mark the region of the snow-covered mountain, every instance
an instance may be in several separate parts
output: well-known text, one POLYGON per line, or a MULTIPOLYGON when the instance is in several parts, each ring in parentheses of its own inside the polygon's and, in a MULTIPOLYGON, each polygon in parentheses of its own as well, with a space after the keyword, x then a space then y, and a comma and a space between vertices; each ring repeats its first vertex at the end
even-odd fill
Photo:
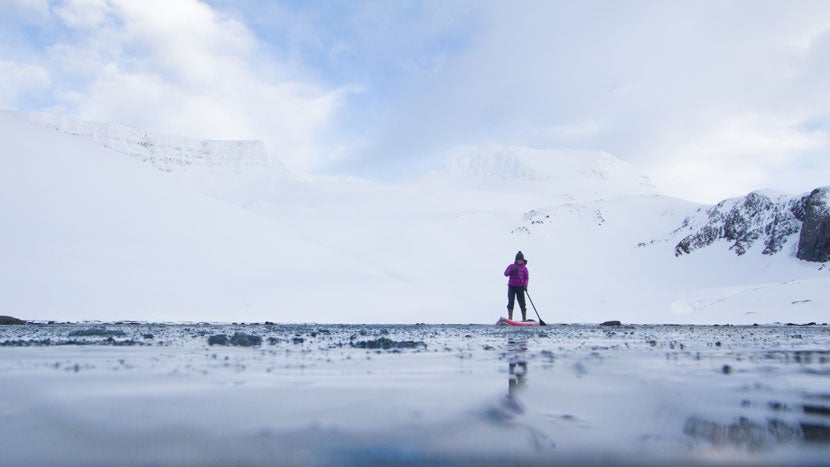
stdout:
MULTIPOLYGON (((134 158, 126 157, 93 141, 46 129, 14 114, 1 113, 2 168, 0 175, 0 306, 3 314, 58 320, 77 319, 218 320, 232 321, 265 318, 305 321, 317 318, 312 310, 359 309, 363 299, 351 292, 356 285, 372 283, 390 294, 402 294, 407 285, 388 278, 364 262, 328 248, 292 228, 246 210, 228 200, 206 195, 183 180, 134 158)), ((381 316, 365 313, 364 319, 380 320, 381 316)))
POLYGON ((657 190, 647 177, 632 165, 601 151, 536 149, 519 146, 484 150, 469 150, 450 159, 443 168, 426 175, 425 181, 451 187, 492 191, 519 192, 538 192, 565 201, 598 199, 624 195, 656 194, 657 190))
POLYGON ((272 185, 282 183, 289 175, 279 158, 269 153, 263 142, 255 140, 232 141, 206 140, 149 132, 118 125, 97 123, 44 113, 10 113, 10 117, 17 118, 51 130, 92 142, 111 150, 110 154, 116 157, 128 156, 129 158, 168 174, 180 184, 210 196, 217 197, 243 205, 272 185))
POLYGON ((90 122, 44 113, 30 112, 17 114, 30 122, 70 135, 76 136, 93 141, 105 147, 150 164, 163 171, 185 171, 196 168, 241 170, 264 167, 270 167, 280 171, 286 171, 279 160, 269 155, 263 143, 255 140, 245 141, 232 141, 204 140, 149 132, 118 125, 90 122))
POLYGON ((795 198, 785 194, 756 191, 742 197, 725 200, 705 210, 701 208, 692 216, 685 218, 678 231, 690 232, 676 245, 675 255, 687 254, 721 240, 728 240, 731 244, 729 248, 737 255, 743 255, 757 242, 763 245, 762 254, 769 255, 779 253, 788 241, 792 244, 793 237, 800 233, 803 214, 803 203, 801 197, 795 198))
POLYGON ((506 281, 501 272, 520 248, 530 261, 532 299, 547 322, 592 322, 615 319, 631 322, 719 323, 820 321, 830 303, 830 273, 823 264, 798 260, 797 246, 806 230, 819 251, 827 239, 826 190, 792 206, 793 197, 759 192, 710 207, 662 196, 635 167, 600 152, 552 151, 513 147, 469 153, 451 160, 446 167, 411 183, 385 184, 344 177, 290 176, 260 143, 206 142, 48 116, 0 112, 0 246, 0 314, 35 319, 144 319, 149 320, 331 322, 494 322, 504 311, 506 281), (675 256, 680 244, 689 246, 689 254, 675 256))
POLYGON ((806 194, 793 197, 782 193, 755 191, 744 197, 725 200, 707 209, 699 209, 695 214, 684 219, 682 224, 675 232, 689 233, 675 247, 675 255, 688 254, 695 250, 723 240, 730 242, 730 249, 738 255, 743 255, 758 242, 763 245, 762 254, 769 255, 780 253, 786 245, 790 245, 789 255, 805 261, 824 262, 830 260, 830 204, 828 195, 830 187, 823 187, 806 194))

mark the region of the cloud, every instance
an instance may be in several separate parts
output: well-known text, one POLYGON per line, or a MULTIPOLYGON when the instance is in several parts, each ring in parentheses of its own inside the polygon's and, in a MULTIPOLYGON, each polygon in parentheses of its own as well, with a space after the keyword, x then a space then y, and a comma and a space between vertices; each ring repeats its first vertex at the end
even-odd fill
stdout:
POLYGON ((273 59, 262 43, 244 24, 196 0, 99 1, 70 0, 53 5, 51 10, 53 26, 66 31, 41 50, 32 61, 43 64, 53 85, 51 104, 45 110, 92 120, 118 123, 156 131, 213 139, 262 138, 274 153, 295 170, 309 170, 319 163, 323 150, 315 139, 339 104, 343 91, 318 85, 298 71, 273 59))
POLYGON ((50 81, 48 72, 39 66, 28 64, 23 64, 7 61, 0 59, 0 108, 12 108, 18 105, 19 102, 26 99, 30 96, 40 93, 49 86, 50 81))
POLYGON ((19 77, 0 79, 0 98, 5 102, 161 131, 216 138, 262 138, 295 170, 339 171, 376 178, 405 178, 438 165, 455 147, 506 145, 603 150, 642 167, 665 193, 698 201, 715 201, 763 186, 802 192, 828 171, 830 103, 830 5, 822 1, 679 1, 548 1, 542 2, 456 1, 390 2, 381 1, 263 2, 252 0, 91 1, 71 0, 55 3, 17 0, 11 3, 20 21, 37 25, 38 34, 0 32, 7 45, 0 60, 19 77))
MULTIPOLYGON (((779 178, 782 169, 793 172, 830 148, 825 136, 830 120, 830 36, 830 5, 822 2, 603 2, 550 2, 478 2, 471 27, 468 19, 456 18, 457 24, 444 20, 448 27, 468 29, 467 37, 451 52, 422 49, 424 63, 440 51, 440 65, 417 75, 417 81, 397 80, 397 90, 385 94, 389 101, 373 128, 357 128, 369 135, 370 145, 360 147, 364 158, 355 157, 357 170, 368 173, 394 165, 420 167, 429 156, 436 165, 445 149, 461 145, 521 144, 604 150, 644 168, 665 193, 701 201, 714 201, 765 186, 791 191, 804 191, 808 176, 779 178)), ((434 31, 423 42, 439 43, 452 32, 434 31)), ((366 94, 371 96, 375 89, 368 85, 366 94)))
POLYGON ((37 23, 47 20, 49 16, 49 0, 5 0, 0 3, 0 14, 22 20, 28 23, 37 23))
MULTIPOLYGON (((674 146, 660 158, 653 158, 645 168, 650 172, 652 179, 658 186, 671 187, 671 192, 677 196, 711 202, 716 202, 726 197, 741 195, 756 189, 771 187, 780 189, 786 187, 796 193, 827 184, 830 180, 806 175, 799 166, 830 146, 830 138, 827 131, 793 126, 789 120, 777 116, 747 113, 740 115, 701 114, 696 124, 685 126, 682 133, 664 135, 665 141, 655 143, 659 147, 674 146)), ((826 169, 822 175, 827 176, 826 169)))
POLYGON ((108 3, 94 0, 67 0, 62 3, 57 4, 52 11, 62 22, 68 28, 84 30, 90 30, 104 26, 108 19, 107 17, 111 7, 108 3))

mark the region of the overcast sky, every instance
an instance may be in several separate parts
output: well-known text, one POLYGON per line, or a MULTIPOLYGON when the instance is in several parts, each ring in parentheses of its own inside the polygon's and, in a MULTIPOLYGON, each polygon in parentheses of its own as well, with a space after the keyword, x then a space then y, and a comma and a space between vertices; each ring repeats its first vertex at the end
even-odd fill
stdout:
POLYGON ((410 1, 118 0, 0 0, 0 107, 16 110, 38 110, 198 138, 260 138, 295 171, 344 173, 386 180, 405 178, 434 167, 459 148, 512 145, 603 150, 639 166, 664 193, 700 202, 713 202, 764 187, 799 193, 830 182, 830 1, 590 1, 410 1))

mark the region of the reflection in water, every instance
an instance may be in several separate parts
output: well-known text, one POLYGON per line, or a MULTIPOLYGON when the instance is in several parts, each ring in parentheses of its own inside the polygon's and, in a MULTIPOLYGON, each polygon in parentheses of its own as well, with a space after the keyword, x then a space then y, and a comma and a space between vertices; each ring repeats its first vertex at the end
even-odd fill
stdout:
MULTIPOLYGON (((830 393, 803 394, 801 401, 760 400, 744 399, 740 405, 740 414, 728 421, 720 420, 716 421, 694 415, 686 418, 682 430, 687 437, 716 447, 744 448, 753 451, 773 448, 780 445, 794 445, 801 443, 823 446, 830 445, 830 393)), ((800 374, 824 377, 830 374, 829 370, 821 366, 830 363, 830 350, 783 350, 777 349, 762 352, 761 361, 774 361, 785 365, 798 364, 800 374)), ((754 360, 756 356, 743 351, 729 355, 739 361, 743 359, 754 360)), ((724 364, 721 371, 725 374, 730 374, 734 371, 730 365, 724 364)), ((796 335, 792 338, 802 339, 802 335, 796 335)))
MULTIPOLYGON (((778 445, 804 442, 816 445, 830 445, 830 393, 802 394, 803 401, 794 402, 742 400, 740 407, 743 413, 728 423, 718 422, 695 416, 688 417, 683 426, 683 433, 694 440, 702 441, 716 447, 736 447, 758 450, 774 447, 778 445), (759 411, 766 412, 761 420, 758 416, 759 411)), ((823 350, 774 350, 764 352, 763 360, 773 360, 786 364, 798 364, 805 367, 802 372, 807 374, 824 376, 828 374, 828 370, 815 366, 826 365, 830 359, 830 352, 823 350)), ((731 367, 725 364, 722 369, 725 374, 731 373, 731 367)))
POLYGON ((741 417, 735 422, 731 424, 722 424, 696 417, 689 417, 684 424, 683 432, 688 436, 694 439, 705 441, 717 447, 731 446, 736 447, 743 447, 755 450, 781 443, 794 441, 800 437, 800 430, 795 426, 776 419, 769 419, 762 423, 751 421, 745 417, 741 417))
MULTIPOLYGON (((801 441, 818 444, 830 444, 830 419, 830 407, 822 403, 810 402, 791 405, 776 401, 760 404, 773 413, 766 417, 764 421, 753 421, 743 415, 731 424, 719 423, 698 417, 689 417, 684 423, 683 432, 691 438, 706 442, 717 447, 743 447, 753 450, 768 448, 780 444, 801 441)), ((751 401, 745 399, 740 406, 746 410, 756 405, 751 401)), ((819 400, 826 395, 818 395, 819 400)), ((808 396, 804 398, 816 398, 816 396, 808 396)))
POLYGON ((524 408, 518 400, 518 396, 525 387, 528 370, 527 362, 524 355, 527 350, 527 338, 514 338, 510 337, 507 344, 509 368, 508 375, 508 392, 506 400, 506 406, 515 412, 520 414, 524 413, 524 408))
POLYGON ((511 397, 515 397, 519 389, 523 387, 525 383, 525 377, 527 373, 527 364, 524 360, 520 362, 512 363, 509 364, 509 384, 508 393, 511 397))
POLYGON ((532 424, 530 420, 525 419, 526 413, 525 407, 519 399, 527 388, 527 382, 528 366, 526 354, 528 349, 528 341, 526 337, 509 337, 507 343, 508 373, 508 393, 502 400, 502 409, 491 412, 495 420, 510 427, 519 438, 524 440, 529 451, 537 455, 544 455, 557 447, 547 433, 532 424), (521 422, 516 416, 523 416, 521 422))

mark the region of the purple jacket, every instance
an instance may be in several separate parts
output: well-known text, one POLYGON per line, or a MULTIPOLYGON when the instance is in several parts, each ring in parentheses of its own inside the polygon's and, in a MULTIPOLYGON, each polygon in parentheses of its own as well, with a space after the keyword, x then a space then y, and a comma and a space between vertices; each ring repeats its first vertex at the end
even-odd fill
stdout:
POLYGON ((504 273, 505 276, 509 277, 508 286, 517 287, 527 287, 529 279, 529 272, 525 265, 518 265, 514 263, 507 267, 504 273))

